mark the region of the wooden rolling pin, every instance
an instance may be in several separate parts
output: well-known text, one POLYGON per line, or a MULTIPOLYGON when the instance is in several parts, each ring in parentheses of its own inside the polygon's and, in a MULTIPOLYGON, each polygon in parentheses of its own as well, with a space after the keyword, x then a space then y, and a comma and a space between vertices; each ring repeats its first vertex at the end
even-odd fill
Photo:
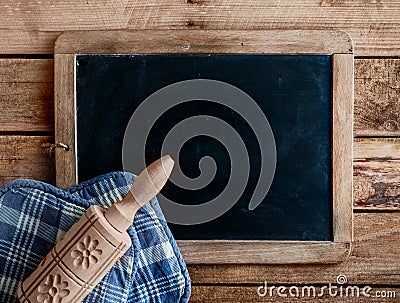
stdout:
POLYGON ((96 205, 90 206, 81 218, 71 228, 42 261, 38 267, 20 286, 18 290, 18 297, 21 303, 46 302, 78 303, 82 301, 126 251, 132 245, 131 240, 126 230, 133 222, 136 212, 159 192, 169 178, 174 162, 170 156, 164 156, 147 167, 136 179, 127 195, 120 201, 106 209, 96 205))

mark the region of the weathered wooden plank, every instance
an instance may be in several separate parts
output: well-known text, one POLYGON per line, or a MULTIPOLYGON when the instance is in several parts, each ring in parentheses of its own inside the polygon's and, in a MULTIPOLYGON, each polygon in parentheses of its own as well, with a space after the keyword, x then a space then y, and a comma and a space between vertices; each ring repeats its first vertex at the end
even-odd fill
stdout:
POLYGON ((353 171, 354 189, 354 205, 356 208, 363 209, 369 208, 373 209, 390 208, 395 208, 400 209, 400 139, 355 139, 354 150, 354 167, 353 171))
POLYGON ((46 149, 42 147, 43 144, 52 142, 53 138, 49 136, 8 136, 0 135, 0 169, 1 173, 0 180, 0 186, 12 180, 20 178, 30 178, 50 183, 53 183, 55 179, 54 161, 46 149))
POLYGON ((0 131, 52 131, 54 126, 53 121, 53 83, 0 83, 0 131))
POLYGON ((400 33, 400 2, 392 0, 367 1, 363 0, 342 0, 338 1, 328 0, 301 0, 285 1, 281 0, 269 1, 243 0, 234 1, 226 0, 182 0, 96 1, 34 1, 22 1, 4 0, 0 5, 2 16, 0 20, 0 38, 10 43, 4 43, 0 48, 0 53, 52 53, 55 35, 59 32, 67 30, 85 30, 134 29, 272 29, 341 29, 349 32, 356 43, 355 54, 359 56, 395 56, 399 54, 400 44, 398 37, 400 33))
MULTIPOLYGON (((42 83, 53 83, 53 59, 0 59, 0 97, 2 114, 0 118, 0 130, 6 131, 11 130, 42 130, 49 131, 53 130, 53 87, 49 84, 42 83), (9 102, 20 105, 19 112, 12 112, 8 115, 8 110, 17 110, 14 106, 10 106, 9 102), (18 83, 25 83, 22 87, 18 83), (11 116, 12 120, 7 118, 11 116)), ((400 59, 355 59, 355 98, 354 131, 356 136, 400 136, 400 59)))
POLYGON ((354 128, 356 136, 400 136, 400 59, 359 59, 355 61, 355 115, 354 128))
POLYGON ((23 83, 53 83, 54 79, 53 59, 22 59, 4 58, 0 60, 0 83, 16 83, 14 82, 23 83))
POLYGON ((54 127, 53 84, 53 59, 0 59, 0 131, 53 131, 54 127))
POLYGON ((289 286, 277 285, 268 285, 265 289, 265 283, 262 287, 263 280, 257 285, 251 286, 247 285, 239 286, 200 286, 196 285, 192 286, 192 292, 190 300, 191 303, 226 303, 239 302, 243 303, 248 302, 321 302, 347 302, 352 303, 357 302, 361 303, 366 302, 374 302, 378 303, 387 302, 396 302, 400 296, 400 288, 396 287, 390 288, 371 285, 361 285, 343 284, 342 287, 334 281, 329 281, 333 284, 329 293, 329 284, 316 286, 310 285, 305 286, 293 285, 289 286))
POLYGON ((361 284, 400 285, 400 247, 399 243, 400 233, 400 217, 398 212, 391 212, 387 213, 355 213, 354 232, 355 241, 352 255, 347 261, 333 265, 276 265, 260 266, 254 265, 188 266, 193 284, 228 284, 255 284, 259 285, 265 281, 274 285, 303 284, 324 284, 336 281, 337 275, 346 275, 349 284, 361 284))
POLYGON ((66 0, 40 1, 21 1, 3 0, 0 5, 0 9, 2 13, 2 17, 0 21, 0 28, 6 29, 21 30, 61 31, 83 29, 91 30, 96 29, 118 29, 126 27, 130 17, 133 1, 105 0, 99 0, 94 2, 83 0, 70 1, 66 0))
POLYGON ((54 44, 56 39, 61 32, 53 32, 47 31, 45 32, 37 31, 32 28, 31 30, 14 30, 0 29, 0 41, 4 41, 0 45, 0 54, 52 54, 54 49, 54 44))

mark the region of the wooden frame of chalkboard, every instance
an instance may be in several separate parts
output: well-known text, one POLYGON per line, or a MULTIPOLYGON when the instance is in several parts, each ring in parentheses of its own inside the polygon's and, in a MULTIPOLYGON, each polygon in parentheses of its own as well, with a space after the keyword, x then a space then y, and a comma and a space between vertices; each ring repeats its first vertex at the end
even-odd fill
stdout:
POLYGON ((76 109, 75 60, 77 54, 264 54, 332 54, 332 187, 333 241, 296 241, 226 240, 179 240, 178 244, 186 262, 190 264, 210 264, 237 263, 258 264, 262 263, 273 264, 302 263, 335 263, 345 260, 351 253, 353 237, 352 188, 353 98, 353 45, 350 37, 342 31, 278 30, 265 31, 261 30, 252 31, 200 30, 141 30, 137 31, 92 31, 66 32, 60 35, 56 41, 54 54, 55 74, 55 139, 61 148, 56 148, 56 185, 63 188, 76 184, 78 180, 77 171, 76 109))

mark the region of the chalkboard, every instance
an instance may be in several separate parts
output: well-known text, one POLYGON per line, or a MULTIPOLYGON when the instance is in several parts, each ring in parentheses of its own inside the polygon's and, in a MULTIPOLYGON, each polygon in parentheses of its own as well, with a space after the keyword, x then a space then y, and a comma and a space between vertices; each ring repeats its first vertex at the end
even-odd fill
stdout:
MULTIPOLYGON (((250 122, 229 106, 202 99, 196 99, 177 104, 163 113, 152 125, 144 151, 147 165, 162 156, 162 146, 167 135, 178 124, 188 118, 204 115, 215 117, 229 124, 244 142, 249 159, 249 176, 240 199, 224 214, 208 222, 192 225, 169 224, 175 238, 185 245, 198 243, 197 251, 188 250, 195 263, 217 259, 202 251, 203 258, 196 259, 202 244, 210 244, 225 240, 229 243, 295 243, 300 246, 314 243, 333 244, 339 243, 343 249, 328 258, 319 252, 303 258, 316 262, 317 257, 336 261, 348 254, 351 237, 351 214, 344 214, 343 205, 347 212, 351 212, 351 195, 344 182, 351 182, 351 163, 351 131, 352 86, 351 60, 340 58, 349 55, 326 51, 315 52, 310 50, 292 52, 280 51, 231 51, 229 46, 224 52, 214 50, 187 53, 176 51, 117 51, 118 42, 109 50, 98 50, 98 43, 93 53, 80 46, 67 55, 64 46, 60 56, 69 56, 68 69, 73 72, 73 108, 68 111, 73 113, 73 141, 75 183, 84 181, 104 173, 123 170, 123 150, 124 136, 131 118, 140 105, 153 94, 176 83, 199 80, 216 81, 233 86, 252 98, 265 116, 272 131, 276 148, 275 172, 267 194, 255 209, 249 209, 249 202, 256 188, 261 169, 262 147, 250 122), (351 103, 347 112, 341 109, 344 102, 351 103), (344 225, 337 225, 345 217, 344 225), (348 180, 337 180, 344 176, 348 180)), ((230 160, 230 151, 218 140, 202 134, 196 120, 186 124, 192 133, 199 133, 183 144, 177 160, 182 170, 190 179, 200 176, 199 163, 204 156, 212 157, 218 166, 215 175, 207 186, 196 190, 189 190, 168 182, 161 194, 174 202, 187 205, 199 205, 215 198, 227 185, 231 173, 236 173, 230 160)), ((280 263, 278 255, 270 259, 275 263, 280 263)), ((57 141, 65 143, 65 139, 58 135, 57 141)), ((106 40, 115 39, 105 35, 106 40)), ((165 41, 159 37, 161 46, 165 41)))
MULTIPOLYGON (((155 121, 147 146, 146 155, 149 164, 160 157, 163 140, 171 129, 183 119, 202 114, 216 116, 233 126, 247 144, 251 163, 250 178, 245 191, 238 203, 222 216, 210 222, 196 225, 170 225, 176 239, 304 240, 332 240, 331 171, 331 119, 331 93, 332 55, 205 55, 169 55, 78 55, 76 59, 76 94, 78 162, 78 181, 84 181, 104 173, 122 170, 122 147, 124 134, 130 118, 139 105, 151 94, 168 85, 190 79, 212 79, 226 82, 239 88, 250 95, 260 106, 272 127, 277 147, 277 166, 273 183, 262 204, 253 211, 247 210, 251 193, 256 185, 260 164, 260 154, 257 139, 247 124, 239 114, 225 106, 199 100, 184 103, 171 109, 155 121)), ((198 172, 198 161, 206 155, 213 157, 218 165, 217 174, 210 185, 200 190, 184 190, 170 183, 163 189, 163 193, 178 203, 200 204, 210 200, 219 193, 227 182, 230 170, 229 154, 218 141, 202 136, 189 140, 180 153, 179 163, 192 179, 198 172)), ((191 122, 190 127, 196 128, 196 122, 191 122)))

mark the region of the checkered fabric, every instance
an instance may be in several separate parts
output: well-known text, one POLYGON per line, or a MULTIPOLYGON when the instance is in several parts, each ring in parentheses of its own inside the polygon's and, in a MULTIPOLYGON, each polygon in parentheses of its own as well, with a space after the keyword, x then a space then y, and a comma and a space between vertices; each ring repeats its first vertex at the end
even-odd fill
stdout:
MULTIPOLYGON (((101 176, 63 191, 48 184, 31 180, 19 180, 9 183, 0 190, 0 302, 18 302, 16 294, 18 285, 37 267, 41 260, 51 249, 54 245, 82 215, 89 206, 94 204, 108 206, 125 196, 135 177, 127 173, 117 172, 101 176)), ((139 210, 135 218, 134 224, 128 229, 133 245, 86 298, 83 302, 109 303, 132 302, 188 302, 190 295, 190 279, 186 267, 156 199, 154 199, 139 210)))

